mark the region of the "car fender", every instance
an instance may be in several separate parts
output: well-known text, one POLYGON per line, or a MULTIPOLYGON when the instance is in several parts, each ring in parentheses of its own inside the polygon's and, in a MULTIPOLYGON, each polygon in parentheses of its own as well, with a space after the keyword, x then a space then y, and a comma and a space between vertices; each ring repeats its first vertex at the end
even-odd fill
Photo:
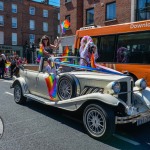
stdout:
POLYGON ((16 78, 11 86, 11 88, 14 88, 14 86, 17 82, 18 83, 21 85, 23 95, 28 93, 28 87, 26 82, 24 78, 20 77, 18 78, 16 78))
POLYGON ((148 87, 146 87, 146 89, 139 91, 135 91, 134 94, 135 96, 134 97, 139 99, 140 101, 144 102, 146 106, 150 109, 150 88, 148 87))
POLYGON ((93 93, 89 94, 80 96, 67 100, 63 101, 59 101, 57 104, 57 107, 68 110, 73 111, 78 109, 84 104, 89 101, 92 102, 93 100, 93 104, 96 100, 97 101, 104 103, 108 105, 115 106, 117 107, 118 106, 120 102, 119 99, 118 99, 115 97, 111 95, 107 94, 96 93, 93 93), (76 107, 71 107, 74 106, 76 107))

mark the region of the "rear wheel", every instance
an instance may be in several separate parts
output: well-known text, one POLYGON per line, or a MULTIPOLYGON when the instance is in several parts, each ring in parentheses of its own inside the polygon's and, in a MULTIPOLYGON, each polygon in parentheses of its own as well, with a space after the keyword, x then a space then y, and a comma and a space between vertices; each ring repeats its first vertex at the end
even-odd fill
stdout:
POLYGON ((14 101, 19 104, 24 104, 26 101, 26 97, 23 96, 21 85, 18 83, 17 82, 14 86, 14 101))
POLYGON ((89 135, 94 138, 100 140, 105 140, 109 138, 115 131, 115 121, 114 112, 111 110, 113 109, 101 107, 97 104, 89 104, 85 109, 83 115, 83 123, 86 130, 89 135))

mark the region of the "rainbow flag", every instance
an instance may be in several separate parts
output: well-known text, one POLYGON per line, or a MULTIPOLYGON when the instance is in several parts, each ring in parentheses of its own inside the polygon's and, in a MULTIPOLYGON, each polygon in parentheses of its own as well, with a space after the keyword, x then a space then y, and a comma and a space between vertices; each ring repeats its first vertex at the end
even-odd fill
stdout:
POLYGON ((43 46, 41 44, 38 54, 37 62, 40 62, 40 60, 43 55, 43 46))
POLYGON ((56 83, 56 78, 54 74, 53 74, 51 75, 50 75, 46 78, 45 79, 47 85, 48 91, 50 98, 50 100, 56 100, 57 91, 56 86, 57 88, 56 83))
POLYGON ((94 53, 92 53, 91 58, 91 66, 92 68, 96 68, 95 62, 94 53))
POLYGON ((65 34, 66 30, 69 29, 70 25, 70 23, 67 19, 63 21, 60 25, 60 26, 62 30, 62 34, 65 34))
MULTIPOLYGON (((69 56, 69 50, 68 46, 66 46, 62 55, 62 57, 65 56, 69 56)), ((68 61, 68 58, 62 58, 62 61, 68 61)))

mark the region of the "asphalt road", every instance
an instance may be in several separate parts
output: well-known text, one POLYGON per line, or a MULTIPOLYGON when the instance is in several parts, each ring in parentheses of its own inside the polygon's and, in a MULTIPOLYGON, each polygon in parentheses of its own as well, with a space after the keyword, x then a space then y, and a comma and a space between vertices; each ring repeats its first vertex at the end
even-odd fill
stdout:
POLYGON ((138 127, 132 126, 117 126, 116 133, 113 137, 105 142, 98 141, 88 136, 85 132, 82 123, 77 118, 74 114, 51 107, 40 104, 32 101, 28 101, 26 105, 22 106, 15 103, 13 99, 13 89, 9 88, 11 84, 12 80, 4 80, 0 79, 0 116, 3 120, 4 124, 4 132, 2 137, 0 140, 0 150, 102 150, 114 150, 118 149, 127 150, 150 150, 150 123, 138 127))

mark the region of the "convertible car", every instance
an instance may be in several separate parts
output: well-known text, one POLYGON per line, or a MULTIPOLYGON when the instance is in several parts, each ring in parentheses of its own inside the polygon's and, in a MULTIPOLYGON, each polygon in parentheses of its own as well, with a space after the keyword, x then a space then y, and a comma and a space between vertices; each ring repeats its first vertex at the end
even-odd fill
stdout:
POLYGON ((124 124, 131 123, 136 125, 140 125, 146 123, 150 121, 150 88, 146 86, 146 81, 143 79, 139 79, 134 83, 132 78, 114 70, 102 66, 98 66, 95 68, 90 67, 86 61, 82 58, 72 56, 68 57, 59 57, 41 58, 39 65, 25 65, 20 67, 20 77, 15 78, 11 88, 14 88, 14 99, 16 103, 20 104, 25 103, 27 98, 49 105, 70 111, 79 111, 82 116, 83 120, 83 124, 87 132, 91 137, 102 140, 106 139, 112 135, 115 131, 116 124, 124 124), (84 66, 80 65, 81 61, 84 61, 84 66))

